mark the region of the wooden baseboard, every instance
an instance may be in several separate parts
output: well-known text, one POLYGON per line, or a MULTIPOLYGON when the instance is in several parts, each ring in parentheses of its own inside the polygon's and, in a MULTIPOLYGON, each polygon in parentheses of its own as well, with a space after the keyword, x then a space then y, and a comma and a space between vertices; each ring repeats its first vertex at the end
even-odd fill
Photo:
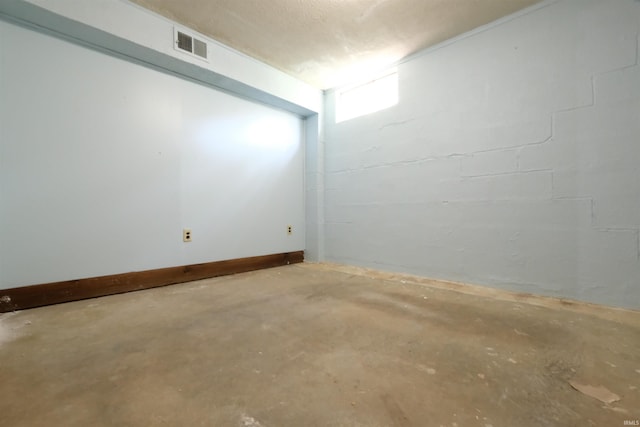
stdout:
POLYGON ((50 283, 0 290, 0 313, 61 303, 151 288, 220 276, 245 272, 303 262, 304 258, 304 251, 292 252, 228 260, 120 274, 50 283))

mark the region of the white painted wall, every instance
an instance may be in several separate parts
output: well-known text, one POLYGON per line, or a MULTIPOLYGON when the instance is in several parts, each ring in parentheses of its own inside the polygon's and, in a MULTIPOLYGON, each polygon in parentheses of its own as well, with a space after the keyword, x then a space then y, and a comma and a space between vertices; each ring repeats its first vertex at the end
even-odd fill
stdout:
POLYGON ((306 238, 305 261, 320 262, 325 261, 324 248, 324 164, 324 147, 322 114, 305 119, 305 130, 306 134, 305 143, 305 206, 306 238))
POLYGON ((26 3, 41 7, 56 14, 82 23, 167 55, 212 71, 315 112, 320 112, 322 108, 322 95, 321 91, 270 66, 238 52, 216 41, 190 30, 189 31, 209 43, 210 55, 210 62, 206 63, 197 58, 182 53, 173 49, 173 29, 176 24, 161 16, 125 0, 3 0, 9 3, 16 3, 15 7, 6 6, 8 10, 19 10, 24 9, 19 3, 26 3))
POLYGON ((219 91, 29 30, 0 20, 0 289, 11 287, 304 249, 304 153, 302 120, 295 115, 228 95, 219 91), (182 227, 193 229, 193 243, 182 243, 182 227), (288 223, 294 226, 294 235, 285 233, 288 223))
POLYGON ((548 3, 410 59, 399 67, 400 103, 396 107, 338 124, 334 120, 334 92, 326 96, 325 174, 326 260, 401 272, 640 309, 640 67, 638 63, 638 35, 640 31, 640 2, 633 0, 568 0, 548 3))

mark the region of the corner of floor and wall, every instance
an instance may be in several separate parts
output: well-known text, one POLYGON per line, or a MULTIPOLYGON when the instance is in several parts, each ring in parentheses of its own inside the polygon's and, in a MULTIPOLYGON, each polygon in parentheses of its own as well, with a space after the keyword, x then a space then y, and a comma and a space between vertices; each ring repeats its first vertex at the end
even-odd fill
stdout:
POLYGON ((0 9, 0 289, 16 289, 32 285, 302 251, 307 261, 344 264, 640 310, 640 93, 639 47, 640 2, 633 0, 547 0, 525 10, 410 57, 398 65, 399 103, 383 111, 335 123, 335 105, 338 89, 323 92, 200 35, 210 45, 209 63, 174 50, 172 38, 174 23, 123 0, 109 0, 79 9, 62 0, 5 0, 0 9), (192 242, 183 242, 183 229, 192 230, 192 242))

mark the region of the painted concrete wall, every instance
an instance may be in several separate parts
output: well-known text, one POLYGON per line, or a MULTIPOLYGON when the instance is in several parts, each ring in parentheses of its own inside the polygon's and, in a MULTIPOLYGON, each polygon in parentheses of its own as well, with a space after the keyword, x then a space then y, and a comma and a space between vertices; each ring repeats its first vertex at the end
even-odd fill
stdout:
POLYGON ((296 115, 228 95, 214 89, 1 21, 0 25, 0 289, 26 285, 304 249, 304 122, 296 115), (194 231, 192 243, 182 243, 182 229, 186 226, 194 231), (293 224, 295 234, 287 236, 286 227, 293 224))
POLYGON ((638 35, 640 31, 640 2, 633 0, 570 0, 551 2, 419 55, 399 66, 400 102, 396 107, 338 124, 334 120, 335 92, 326 96, 325 172, 326 260, 573 299, 640 309, 640 67, 638 63, 638 35))

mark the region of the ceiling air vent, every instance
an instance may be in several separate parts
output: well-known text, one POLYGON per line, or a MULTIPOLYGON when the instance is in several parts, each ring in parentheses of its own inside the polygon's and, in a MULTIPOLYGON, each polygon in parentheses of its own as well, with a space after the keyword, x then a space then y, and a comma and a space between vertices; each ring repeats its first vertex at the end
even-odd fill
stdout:
POLYGON ((208 52, 207 43, 194 37, 191 35, 179 30, 174 28, 174 45, 176 49, 190 54, 205 60, 209 59, 207 53, 208 52))

